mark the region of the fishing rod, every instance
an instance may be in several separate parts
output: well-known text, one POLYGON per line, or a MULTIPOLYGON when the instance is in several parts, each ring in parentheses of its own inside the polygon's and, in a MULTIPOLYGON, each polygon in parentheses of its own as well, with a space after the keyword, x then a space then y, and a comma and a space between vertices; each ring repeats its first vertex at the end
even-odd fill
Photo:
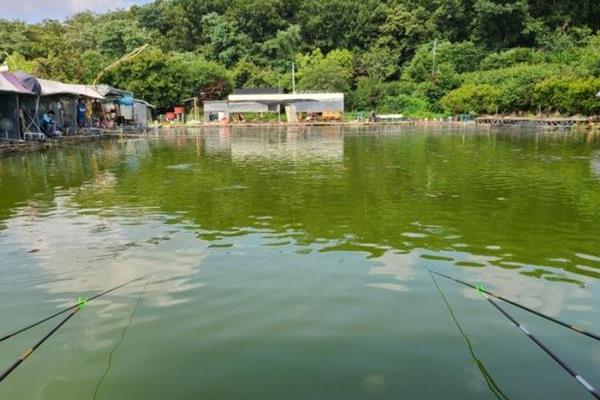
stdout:
POLYGON ((550 349, 540 340, 530 332, 521 324, 515 319, 497 303, 488 296, 482 289, 477 289, 485 298, 489 302, 509 320, 513 325, 519 329, 540 348, 545 352, 568 373, 587 391, 594 397, 600 400, 600 393, 579 374, 575 371, 550 349))
POLYGON ((510 400, 509 398, 501 389, 497 384, 481 360, 476 355, 471 341, 463 329, 456 316, 451 306, 444 293, 440 287, 432 272, 430 270, 430 275, 439 293, 449 312, 451 317, 465 341, 467 345, 470 354, 473 360, 477 365, 488 387, 497 400, 510 400))
POLYGON ((17 360, 0 375, 0 383, 13 372, 28 358, 32 355, 35 350, 36 350, 53 335, 65 324, 81 310, 86 304, 86 300, 81 298, 79 303, 67 316, 39 341, 32 347, 24 352, 17 360))
MULTIPOLYGON (((40 320, 31 324, 16 330, 0 338, 0 343, 40 325, 59 316, 78 309, 81 305, 81 299, 78 303, 66 308, 40 320)), ((98 294, 97 294, 85 301, 89 302, 97 299, 117 290, 130 284, 146 278, 146 275, 136 278, 114 287, 98 294)))
POLYGON ((572 324, 559 320, 511 300, 491 292, 483 288, 444 274, 430 270, 430 272, 439 276, 463 285, 477 290, 492 297, 512 305, 516 307, 562 326, 571 330, 577 333, 582 334, 598 341, 600 341, 600 335, 589 331, 572 324))

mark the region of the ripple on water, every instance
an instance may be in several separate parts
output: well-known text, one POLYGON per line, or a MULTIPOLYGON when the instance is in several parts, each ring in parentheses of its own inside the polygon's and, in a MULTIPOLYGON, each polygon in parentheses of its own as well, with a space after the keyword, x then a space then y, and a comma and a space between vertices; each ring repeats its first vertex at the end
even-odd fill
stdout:
POLYGON ((174 170, 188 170, 192 168, 193 166, 193 164, 175 164, 177 165, 172 165, 166 166, 167 169, 174 170))

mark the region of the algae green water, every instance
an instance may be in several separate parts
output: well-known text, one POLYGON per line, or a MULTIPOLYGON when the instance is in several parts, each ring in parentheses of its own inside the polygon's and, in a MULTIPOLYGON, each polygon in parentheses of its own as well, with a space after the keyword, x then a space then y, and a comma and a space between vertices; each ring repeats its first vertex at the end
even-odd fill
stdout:
MULTIPOLYGON (((296 129, 258 128, 152 131, 148 138, 91 143, 0 157, 0 335, 76 301, 147 272, 153 276, 128 324, 145 282, 136 283, 88 305, 0 385, 0 399, 433 399, 587 399, 589 394, 473 290, 438 278, 438 283, 454 312, 455 322, 427 271, 433 269, 486 287, 540 311, 600 332, 600 138, 582 134, 446 129, 333 127, 296 129)), ((600 343, 506 305, 509 311, 593 384, 600 386, 600 343)), ((52 328, 54 321, 0 344, 0 368, 4 368, 52 328)))

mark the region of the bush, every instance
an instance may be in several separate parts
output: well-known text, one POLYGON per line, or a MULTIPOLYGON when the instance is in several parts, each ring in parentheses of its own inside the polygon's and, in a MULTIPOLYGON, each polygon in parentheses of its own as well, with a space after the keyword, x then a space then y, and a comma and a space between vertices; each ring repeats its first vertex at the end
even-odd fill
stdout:
POLYGON ((426 98, 418 96, 405 94, 401 94, 396 96, 387 96, 383 98, 377 110, 383 113, 400 113, 406 116, 419 117, 426 116, 431 114, 431 108, 429 103, 426 98))
POLYGON ((595 96, 600 90, 600 78, 562 77, 557 76, 544 80, 536 85, 533 92, 533 99, 545 112, 556 111, 567 114, 578 114, 591 115, 600 113, 600 100, 595 96))
POLYGON ((480 68, 482 70, 488 70, 512 67, 516 65, 525 63, 532 64, 537 64, 543 62, 543 55, 535 50, 528 48, 516 48, 505 51, 492 53, 485 57, 481 63, 480 68))
POLYGON ((442 98, 441 103, 445 108, 454 114, 472 114, 493 113, 497 111, 500 104, 501 94, 501 90, 494 86, 487 84, 466 84, 457 89, 453 90, 442 98))
POLYGON ((466 74, 465 81, 473 85, 488 85, 500 90, 499 99, 499 111, 503 112, 530 111, 536 108, 531 97, 536 84, 550 77, 559 75, 563 72, 560 66, 549 64, 541 64, 537 65, 519 65, 507 68, 466 74))

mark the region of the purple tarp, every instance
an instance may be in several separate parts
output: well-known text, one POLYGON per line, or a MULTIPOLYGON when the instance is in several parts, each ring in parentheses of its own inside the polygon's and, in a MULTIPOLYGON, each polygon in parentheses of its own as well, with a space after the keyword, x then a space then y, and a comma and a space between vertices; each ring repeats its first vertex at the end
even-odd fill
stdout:
POLYGON ((9 92, 21 94, 27 94, 32 95, 33 93, 25 88, 20 82, 18 78, 13 74, 9 72, 0 72, 0 92, 9 92))

